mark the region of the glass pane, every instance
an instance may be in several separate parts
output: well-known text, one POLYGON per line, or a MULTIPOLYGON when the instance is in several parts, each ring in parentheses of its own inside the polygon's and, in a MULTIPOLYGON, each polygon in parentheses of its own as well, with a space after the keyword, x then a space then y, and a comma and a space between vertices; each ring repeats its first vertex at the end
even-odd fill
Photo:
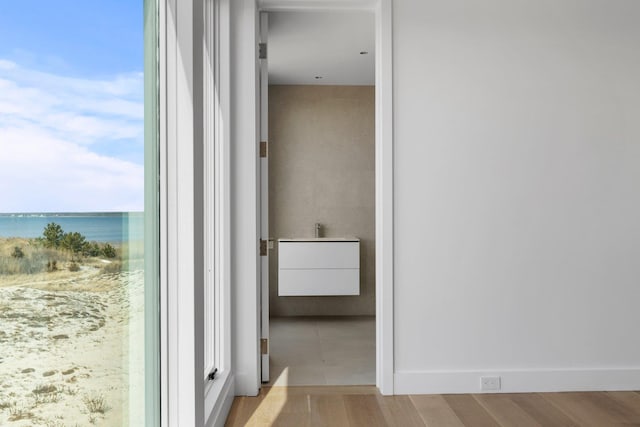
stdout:
POLYGON ((0 426, 74 426, 78 425, 129 426, 154 425, 158 420, 158 264, 157 141, 155 46, 155 5, 143 9, 143 1, 115 0, 85 2, 25 0, 0 4, 0 426), (145 25, 150 53, 145 59, 145 25))

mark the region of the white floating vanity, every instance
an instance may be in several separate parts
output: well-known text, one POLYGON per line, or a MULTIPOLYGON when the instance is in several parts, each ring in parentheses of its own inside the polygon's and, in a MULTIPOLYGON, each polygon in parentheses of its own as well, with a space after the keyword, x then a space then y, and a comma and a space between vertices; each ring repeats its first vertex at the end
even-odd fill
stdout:
POLYGON ((360 295, 360 240, 356 238, 310 238, 306 239, 278 239, 278 296, 319 296, 342 295, 360 295))

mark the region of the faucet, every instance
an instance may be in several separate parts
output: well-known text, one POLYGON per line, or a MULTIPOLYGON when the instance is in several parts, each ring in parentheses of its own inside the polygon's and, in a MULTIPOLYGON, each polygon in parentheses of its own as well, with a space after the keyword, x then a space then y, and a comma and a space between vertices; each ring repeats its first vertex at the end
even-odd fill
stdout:
POLYGON ((321 224, 319 223, 315 223, 315 238, 320 238, 321 230, 321 224))

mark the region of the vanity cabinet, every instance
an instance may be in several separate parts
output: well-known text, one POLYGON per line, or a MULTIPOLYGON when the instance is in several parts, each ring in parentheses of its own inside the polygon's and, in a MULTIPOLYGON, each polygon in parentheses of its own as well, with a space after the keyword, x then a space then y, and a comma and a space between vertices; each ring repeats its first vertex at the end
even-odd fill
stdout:
POLYGON ((278 239, 278 296, 319 296, 342 295, 360 295, 360 240, 353 238, 314 238, 310 239, 278 239))

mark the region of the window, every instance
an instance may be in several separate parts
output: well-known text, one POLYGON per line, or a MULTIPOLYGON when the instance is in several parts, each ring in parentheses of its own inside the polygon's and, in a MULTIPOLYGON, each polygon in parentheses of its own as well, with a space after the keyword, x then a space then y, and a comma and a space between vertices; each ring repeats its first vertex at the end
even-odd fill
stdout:
POLYGON ((94 2, 28 0, 0 3, 0 230, 0 425, 105 425, 134 426, 159 424, 159 256, 157 72, 156 2, 106 1, 94 2))
POLYGON ((217 376, 229 370, 229 346, 225 344, 225 330, 229 322, 225 317, 225 302, 228 298, 228 268, 227 264, 229 249, 225 242, 229 242, 228 193, 228 130, 225 126, 225 120, 228 109, 228 77, 221 66, 221 58, 225 53, 224 40, 225 42, 224 26, 221 19, 228 13, 226 3, 215 0, 207 0, 203 3, 205 8, 203 81, 204 95, 203 103, 204 119, 204 157, 205 183, 204 187, 205 257, 205 319, 204 332, 205 350, 204 363, 205 381, 210 381, 209 374, 215 371, 217 376))

